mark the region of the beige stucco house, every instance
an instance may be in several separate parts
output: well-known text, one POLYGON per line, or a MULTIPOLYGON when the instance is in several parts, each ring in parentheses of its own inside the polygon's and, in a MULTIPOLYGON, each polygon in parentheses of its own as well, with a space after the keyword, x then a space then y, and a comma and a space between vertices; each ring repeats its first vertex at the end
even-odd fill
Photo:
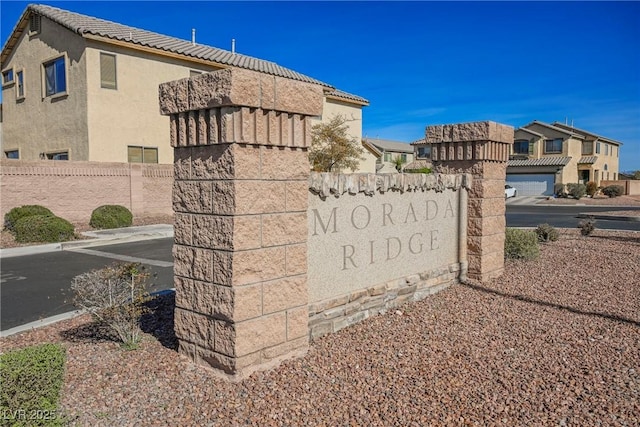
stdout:
POLYGON ((621 142, 600 136, 588 131, 557 122, 550 124, 534 121, 515 130, 514 142, 507 170, 507 183, 517 189, 518 195, 553 195, 555 184, 585 183, 592 181, 599 185, 602 180, 618 180, 621 142))
MULTIPOLYGON (((1 59, 3 105, 2 150, 4 157, 28 160, 48 159, 117 162, 173 163, 173 153, 169 143, 169 118, 159 114, 158 87, 160 83, 184 78, 200 73, 231 67, 244 68, 277 76, 322 85, 325 94, 323 114, 316 121, 328 120, 335 115, 347 117, 350 133, 359 141, 362 137, 362 107, 369 105, 367 99, 338 90, 332 86, 271 62, 99 19, 44 5, 28 5, 2 50, 1 59)), ((363 169, 372 169, 371 165, 363 164, 363 169)))
POLYGON ((401 159, 403 168, 407 164, 413 161, 414 157, 414 151, 412 146, 408 143, 377 138, 365 138, 363 141, 366 147, 373 147, 379 154, 375 160, 375 168, 378 173, 395 172, 397 159, 401 159))

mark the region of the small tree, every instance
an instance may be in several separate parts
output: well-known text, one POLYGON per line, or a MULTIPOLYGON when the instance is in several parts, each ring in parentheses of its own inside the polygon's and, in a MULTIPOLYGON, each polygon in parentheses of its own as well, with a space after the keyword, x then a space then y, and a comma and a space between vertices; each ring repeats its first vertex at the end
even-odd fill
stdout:
POLYGON ((403 172, 403 165, 407 162, 399 155, 395 157, 393 161, 395 167, 398 172, 403 172))
POLYGON ((360 160, 363 160, 362 154, 364 150, 359 141, 348 134, 347 120, 342 116, 336 115, 327 123, 322 123, 314 125, 311 132, 312 136, 311 146, 309 150, 309 160, 314 171, 321 172, 339 172, 346 169, 353 171, 357 169, 360 160))

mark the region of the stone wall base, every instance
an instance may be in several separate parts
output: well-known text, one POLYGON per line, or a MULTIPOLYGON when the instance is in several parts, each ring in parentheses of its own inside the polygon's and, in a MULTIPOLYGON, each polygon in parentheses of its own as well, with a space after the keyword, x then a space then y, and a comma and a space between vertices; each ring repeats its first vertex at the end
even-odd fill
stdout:
POLYGON ((316 338, 339 331, 344 328, 360 322, 377 314, 384 314, 387 310, 397 308, 408 302, 419 301, 465 279, 467 272, 467 262, 460 262, 433 270, 400 278, 365 289, 359 290, 333 298, 309 304, 309 329, 311 338, 316 338))

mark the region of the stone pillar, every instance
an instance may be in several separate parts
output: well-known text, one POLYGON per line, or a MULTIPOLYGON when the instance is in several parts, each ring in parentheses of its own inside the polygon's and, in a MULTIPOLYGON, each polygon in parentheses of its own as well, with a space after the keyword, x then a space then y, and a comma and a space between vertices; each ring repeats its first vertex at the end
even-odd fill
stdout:
POLYGON ((506 221, 504 188, 506 176, 506 168, 510 151, 510 146, 514 140, 514 131, 513 127, 488 121, 471 123, 430 126, 426 127, 426 142, 431 144, 432 161, 437 171, 445 173, 472 173, 473 179, 468 201, 468 232, 467 243, 468 265, 468 277, 475 280, 484 281, 500 276, 504 270, 504 245, 506 221))
POLYGON ((238 69, 226 69, 160 85, 160 113, 170 116, 171 143, 174 148, 175 181, 173 191, 173 205, 175 216, 174 272, 176 293, 175 330, 179 343, 179 352, 201 365, 210 366, 229 379, 239 379, 256 370, 275 366, 283 359, 304 354, 308 348, 307 231, 308 181, 310 171, 307 152, 310 141, 310 116, 321 115, 323 96, 320 86, 238 69))

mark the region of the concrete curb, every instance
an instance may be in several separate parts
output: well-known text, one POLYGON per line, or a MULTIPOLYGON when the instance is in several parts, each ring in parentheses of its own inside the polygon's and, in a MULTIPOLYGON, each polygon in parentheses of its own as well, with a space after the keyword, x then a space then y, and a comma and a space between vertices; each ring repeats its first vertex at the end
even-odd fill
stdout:
POLYGON ((101 231, 97 232, 86 232, 81 234, 90 237, 96 237, 91 239, 39 245, 0 249, 0 259, 60 251, 71 249, 91 247, 99 246, 118 243, 122 243, 173 237, 173 226, 167 225, 161 226, 153 226, 131 227, 131 230, 126 229, 118 229, 105 232, 101 231))
MULTIPOLYGON (((7 337, 25 331, 36 329, 66 320, 72 319, 87 313, 82 310, 76 310, 74 311, 68 312, 35 321, 9 329, 4 331, 0 331, 0 338, 7 337)), ((172 289, 163 290, 151 293, 150 296, 158 296, 170 294, 175 292, 175 288, 170 288, 172 289)))

